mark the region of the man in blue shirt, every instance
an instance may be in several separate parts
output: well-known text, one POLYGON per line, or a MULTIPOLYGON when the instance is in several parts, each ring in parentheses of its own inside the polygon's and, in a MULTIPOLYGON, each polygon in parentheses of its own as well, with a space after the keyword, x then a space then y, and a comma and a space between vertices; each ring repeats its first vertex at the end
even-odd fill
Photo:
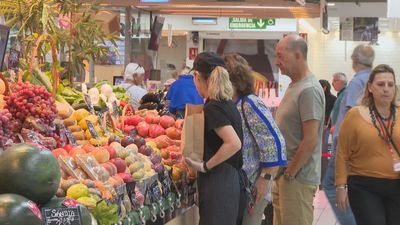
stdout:
POLYGON ((333 137, 333 155, 330 160, 323 182, 323 186, 324 190, 340 224, 345 225, 356 225, 356 223, 352 212, 350 208, 346 212, 339 210, 336 206, 336 191, 342 191, 338 189, 336 190, 335 183, 335 153, 338 137, 340 127, 347 111, 354 106, 359 105, 359 101, 365 90, 372 67, 375 55, 373 48, 370 45, 362 44, 355 48, 351 56, 353 69, 356 73, 343 93, 343 99, 340 104, 338 116, 335 127, 333 137))
POLYGON ((204 104, 203 98, 199 95, 194 83, 192 74, 182 74, 171 86, 168 92, 166 97, 169 102, 168 110, 179 118, 183 118, 184 114, 185 106, 187 104, 204 104))

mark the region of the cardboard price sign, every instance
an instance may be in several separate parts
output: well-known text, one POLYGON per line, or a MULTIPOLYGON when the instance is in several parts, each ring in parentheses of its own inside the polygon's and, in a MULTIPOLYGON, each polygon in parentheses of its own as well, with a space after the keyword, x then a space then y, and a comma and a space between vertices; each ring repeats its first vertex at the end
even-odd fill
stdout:
POLYGON ((42 210, 43 220, 44 225, 82 225, 80 212, 78 207, 72 207, 68 208, 45 208, 42 210))
POLYGON ((90 133, 93 138, 98 139, 100 138, 99 135, 96 130, 95 127, 91 121, 87 120, 86 121, 87 125, 90 133))
POLYGON ((95 112, 93 104, 89 95, 88 94, 84 94, 84 99, 87 105, 88 105, 89 111, 93 114, 95 114, 95 112))
POLYGON ((71 145, 76 146, 77 144, 76 140, 73 136, 70 130, 64 126, 63 129, 68 140, 71 145))
POLYGON ((118 119, 119 118, 118 107, 117 101, 113 101, 112 104, 112 109, 114 117, 116 117, 118 119))

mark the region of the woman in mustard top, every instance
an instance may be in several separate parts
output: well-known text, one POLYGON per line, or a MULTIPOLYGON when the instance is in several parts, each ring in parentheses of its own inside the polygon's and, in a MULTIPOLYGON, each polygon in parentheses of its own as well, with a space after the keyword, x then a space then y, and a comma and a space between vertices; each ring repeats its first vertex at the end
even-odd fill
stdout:
POLYGON ((353 108, 347 113, 340 129, 336 162, 336 179, 337 207, 344 210, 350 205, 358 225, 400 225, 400 151, 400 123, 399 110, 395 103, 397 93, 395 75, 393 69, 387 65, 382 64, 374 68, 370 75, 361 105, 353 108))

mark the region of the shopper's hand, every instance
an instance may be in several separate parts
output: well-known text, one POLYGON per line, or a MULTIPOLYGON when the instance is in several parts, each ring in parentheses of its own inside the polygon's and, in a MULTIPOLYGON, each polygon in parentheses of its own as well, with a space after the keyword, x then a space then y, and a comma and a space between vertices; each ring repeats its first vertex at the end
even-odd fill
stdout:
POLYGON ((254 189, 256 196, 256 204, 260 202, 264 197, 265 199, 266 194, 270 187, 268 186, 272 185, 272 182, 270 182, 262 177, 258 177, 255 183, 254 189))
POLYGON ((348 198, 347 189, 343 188, 339 188, 341 189, 336 189, 336 207, 345 212, 349 206, 349 202, 348 198))
POLYGON ((205 173, 205 170, 203 166, 203 162, 199 162, 194 160, 189 157, 185 157, 185 161, 188 166, 197 171, 199 171, 203 173, 205 173))

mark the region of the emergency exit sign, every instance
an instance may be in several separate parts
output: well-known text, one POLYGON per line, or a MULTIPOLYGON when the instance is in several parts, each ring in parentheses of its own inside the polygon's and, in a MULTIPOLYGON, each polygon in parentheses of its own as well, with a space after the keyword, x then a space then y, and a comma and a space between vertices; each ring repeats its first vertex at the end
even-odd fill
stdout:
POLYGON ((275 19, 262 19, 244 18, 234 17, 230 17, 229 20, 229 28, 232 29, 252 29, 257 30, 266 29, 267 26, 274 26, 275 24, 275 19))

